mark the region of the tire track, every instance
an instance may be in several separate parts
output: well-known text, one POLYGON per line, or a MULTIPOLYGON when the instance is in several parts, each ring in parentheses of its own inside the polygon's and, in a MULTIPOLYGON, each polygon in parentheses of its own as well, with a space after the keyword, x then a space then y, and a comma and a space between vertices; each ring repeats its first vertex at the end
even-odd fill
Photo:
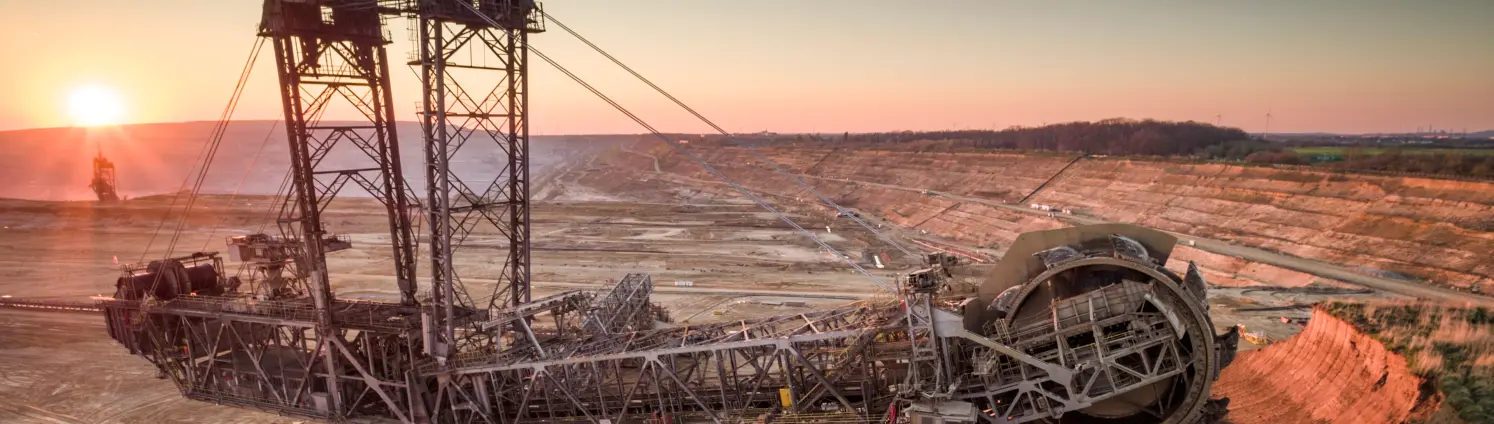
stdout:
MULTIPOLYGON (((172 394, 163 395, 128 409, 115 413, 90 422, 115 422, 119 418, 145 408, 151 408, 176 400, 180 398, 179 394, 171 393, 172 394)), ((150 420, 142 420, 147 422, 150 420)), ((97 412, 103 412, 102 410, 97 412)))
POLYGON ((24 418, 28 418, 34 420, 33 422, 40 422, 58 424, 80 424, 84 422, 74 417, 67 415, 53 412, 30 405, 12 405, 4 402, 0 402, 0 412, 6 412, 24 418))

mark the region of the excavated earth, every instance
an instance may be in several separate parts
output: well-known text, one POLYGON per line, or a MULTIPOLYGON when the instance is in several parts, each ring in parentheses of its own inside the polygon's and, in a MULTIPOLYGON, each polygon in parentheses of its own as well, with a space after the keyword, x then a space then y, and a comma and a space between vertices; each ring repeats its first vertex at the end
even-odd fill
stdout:
MULTIPOLYGON (((1362 288, 1345 282, 1231 255, 1227 249, 1195 247, 1189 236, 1258 248, 1276 255, 1315 260, 1376 276, 1400 278, 1405 285, 1428 284, 1469 294, 1494 291, 1494 263, 1484 254, 1494 249, 1494 183, 1347 174, 1229 165, 979 152, 951 153, 889 150, 776 147, 757 149, 791 175, 776 173, 746 148, 696 146, 691 149, 722 173, 781 207, 808 215, 836 215, 793 180, 801 180, 832 199, 908 238, 965 247, 997 257, 1020 233, 1061 227, 1084 221, 1130 222, 1175 232, 1182 239, 1167 267, 1180 271, 1193 260, 1216 287, 1211 290, 1212 315, 1219 326, 1243 324, 1276 344, 1264 346, 1242 341, 1242 355, 1221 377, 1214 395, 1231 397, 1229 423, 1405 422, 1418 402, 1421 380, 1407 370, 1406 360, 1337 318, 1316 310, 1291 309, 1323 298, 1288 293, 1326 288, 1362 288), (1031 203, 1074 212, 1032 213, 1031 203), (1306 328, 1279 321, 1283 317, 1308 321, 1306 328), (1252 311, 1275 310, 1268 321, 1252 311)), ((600 190, 671 201, 738 197, 736 191, 684 156, 659 143, 638 142, 598 155, 574 181, 600 190)))
POLYGON ((1213 164, 1185 164, 1115 160, 1080 160, 1031 201, 1072 206, 1109 220, 1138 223, 1157 228, 1199 235, 1341 264, 1389 271, 1456 288, 1494 292, 1494 263, 1486 255, 1494 246, 1494 183, 1362 175, 1350 175, 1213 164))
MULTIPOLYGON (((1021 233, 1074 225, 1076 218, 1129 222, 1346 265, 1413 276, 1444 287, 1490 290, 1491 261, 1473 255, 1494 250, 1486 220, 1494 214, 1494 184, 1333 174, 1263 168, 998 153, 924 153, 890 150, 777 147, 761 151, 796 177, 771 172, 750 152, 740 148, 703 148, 696 151, 723 173, 759 193, 829 243, 853 256, 891 252, 895 263, 873 271, 886 278, 916 266, 797 187, 795 177, 860 213, 892 237, 920 245, 953 247, 989 262, 1021 233), (1039 203, 1075 210, 1075 215, 1038 213, 1014 203, 1039 203)), ((690 160, 657 143, 613 142, 555 147, 533 171, 535 296, 593 286, 631 271, 652 272, 658 285, 693 280, 693 287, 660 287, 659 299, 681 320, 706 321, 809 311, 873 294, 878 289, 690 160)), ((1300 306, 1323 299, 1387 297, 1379 294, 1321 294, 1318 289, 1352 287, 1343 281, 1195 247, 1184 240, 1166 266, 1179 271, 1195 260, 1211 283, 1211 314, 1219 327, 1241 324, 1281 342, 1242 356, 1224 375, 1215 393, 1233 398, 1229 420, 1240 423, 1333 421, 1346 410, 1356 413, 1338 422, 1393 422, 1408 415, 1417 384, 1400 359, 1336 319, 1300 306), (1313 317, 1306 329, 1279 319, 1313 317)), ((109 342, 94 316, 2 312, 0 327, 0 422, 288 422, 293 420, 179 399, 169 383, 151 378, 148 365, 109 342)), ((0 250, 11 267, 0 272, 0 294, 74 299, 108 292, 116 273, 112 260, 133 261, 153 242, 150 255, 164 254, 165 239, 150 241, 169 199, 157 196, 100 208, 88 202, 0 201, 0 250)), ((340 297, 392 299, 386 225, 379 208, 367 198, 334 201, 327 222, 337 232, 351 235, 357 247, 328 257, 340 297)), ((188 223, 182 249, 218 248, 226 236, 257 231, 265 221, 268 198, 246 195, 234 201, 210 197, 188 223)), ((476 288, 502 268, 495 251, 473 250, 459 258, 476 288)), ((496 246, 496 234, 478 234, 476 244, 496 246)), ((977 277, 991 265, 976 262, 969 273, 977 277)))
POLYGON ((1254 351, 1241 353, 1231 366, 1224 370, 1214 388, 1214 394, 1231 398, 1227 422, 1284 424, 1301 423, 1397 423, 1406 421, 1418 401, 1421 379, 1409 372, 1405 359, 1388 351, 1382 343, 1358 331, 1351 325, 1321 310, 1314 310, 1311 320, 1302 333, 1286 341, 1254 351))
MULTIPOLYGON (((883 217, 899 225, 977 246, 1001 247, 1023 232, 1064 226, 1060 219, 1013 210, 1013 204, 1037 204, 1072 210, 1074 216, 1114 222, 1126 222, 1341 265, 1369 275, 1414 280, 1461 291, 1494 292, 1494 261, 1487 258, 1494 245, 1494 183, 1353 174, 1249 166, 1048 155, 971 152, 960 153, 806 147, 758 148, 763 155, 844 205, 883 217)), ((637 185, 638 176, 668 180, 696 194, 725 195, 731 191, 696 164, 659 143, 640 142, 604 156, 600 162, 636 178, 618 178, 617 172, 597 172, 585 181, 614 190, 654 188, 656 184, 637 185)), ((746 187, 824 211, 789 178, 773 172, 745 147, 695 148, 711 164, 746 187)), ((1302 286, 1317 282, 1336 286, 1337 282, 1293 271, 1200 251, 1183 244, 1176 258, 1198 261, 1213 284, 1302 286)))

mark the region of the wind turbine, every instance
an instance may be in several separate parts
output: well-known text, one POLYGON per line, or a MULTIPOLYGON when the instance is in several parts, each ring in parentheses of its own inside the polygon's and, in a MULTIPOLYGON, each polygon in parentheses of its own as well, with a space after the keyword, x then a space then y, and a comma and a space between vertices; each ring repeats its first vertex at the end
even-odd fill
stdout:
POLYGON ((1269 130, 1271 122, 1273 116, 1270 110, 1268 108, 1268 112, 1265 116, 1266 120, 1265 127, 1261 136, 1262 139, 1265 139, 1267 134, 1269 134, 1269 130))

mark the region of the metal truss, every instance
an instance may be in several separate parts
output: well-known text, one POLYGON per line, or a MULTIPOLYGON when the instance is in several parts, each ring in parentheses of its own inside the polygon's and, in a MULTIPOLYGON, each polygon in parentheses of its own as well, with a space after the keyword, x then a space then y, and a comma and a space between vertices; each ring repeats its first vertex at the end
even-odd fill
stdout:
POLYGON ((47 300, 39 300, 19 298, 0 298, 0 308, 12 308, 57 311, 85 312, 92 313, 102 312, 103 308, 95 301, 69 301, 47 300))
POLYGON ((650 275, 641 273, 629 273, 620 281, 612 283, 605 287, 590 306, 583 325, 585 330, 604 335, 651 329, 655 322, 666 320, 668 315, 659 307, 650 302, 653 285, 650 275))
POLYGON ((332 420, 355 416, 388 416, 410 423, 423 417, 419 384, 413 383, 407 371, 414 366, 419 346, 404 335, 418 329, 419 321, 404 319, 413 313, 396 305, 365 302, 335 301, 333 306, 340 331, 329 335, 318 324, 318 309, 307 299, 265 302, 247 299, 192 296, 164 302, 107 301, 102 304, 107 312, 111 335, 154 364, 163 376, 171 378, 188 398, 282 414, 332 420), (329 362, 339 366, 327 368, 329 362))
POLYGON ((526 1, 491 1, 462 3, 454 0, 411 0, 407 7, 418 30, 419 66, 424 96, 420 112, 424 131, 432 280, 434 300, 434 331, 428 335, 432 354, 444 358, 466 348, 484 348, 486 341, 459 343, 456 309, 467 307, 502 309, 530 301, 530 260, 529 159, 527 107, 527 35, 543 28, 528 23, 537 5, 526 1), (474 300, 462 283, 453 263, 457 249, 475 233, 495 232, 507 242, 504 263, 488 298, 474 300), (452 167, 457 155, 486 165, 452 167), (476 15, 478 11, 503 26, 492 26, 476 15))
POLYGON ((270 38, 274 47, 292 166, 291 190, 281 208, 280 227, 284 239, 301 241, 295 253, 294 274, 315 298, 331 298, 325 270, 327 232, 319 216, 342 189, 351 181, 383 204, 387 212, 395 272, 404 305, 414 305, 416 292, 414 243, 409 215, 412 193, 407 189, 402 175, 389 83, 389 68, 385 47, 389 42, 382 28, 382 16, 362 2, 348 0, 311 2, 267 0, 260 35, 270 38), (361 164, 350 162, 322 163, 329 153, 338 145, 352 145, 368 159, 361 164), (365 119, 361 122, 322 123, 323 113, 338 107, 352 108, 365 119))
MULTIPOLYGON (((870 304, 816 313, 630 333, 568 340, 549 340, 542 346, 515 346, 489 357, 440 365, 425 364, 422 375, 450 375, 455 382, 435 410, 456 415, 444 418, 456 422, 516 423, 541 421, 634 422, 666 416, 679 420, 727 422, 780 410, 796 413, 831 411, 854 414, 869 422, 878 419, 898 400, 938 398, 982 401, 1003 407, 1001 418, 987 417, 993 422, 1025 422, 1057 417, 1177 374, 1194 359, 1169 344, 1173 332, 1166 320, 1152 320, 1136 335, 1109 335, 1105 346, 1075 350, 1007 344, 963 329, 960 318, 947 311, 925 308, 927 296, 911 296, 900 304, 870 304), (919 374, 920 361, 950 366, 949 376, 975 376, 938 382, 939 375, 919 374), (940 350, 921 351, 912 347, 927 344, 950 348, 954 358, 981 358, 940 362, 940 350), (907 325, 909 314, 922 316, 924 332, 907 325), (1100 363, 1101 367, 1076 367, 1080 363, 1100 363)), ((1029 335, 1052 340, 1054 333, 1029 335)))
MULTIPOLYGON (((394 401, 384 390, 390 386, 380 383, 380 377, 397 380, 403 376, 379 376, 368 367, 386 368, 390 363, 370 363, 356 356, 345 344, 359 341, 371 347, 375 333, 359 332, 351 340, 333 312, 334 301, 325 266, 325 229, 319 216, 347 183, 354 182, 385 205, 388 216, 396 276, 404 305, 415 304, 414 243, 407 214, 409 198, 401 173, 389 83, 389 67, 384 46, 389 42, 382 29, 382 18, 374 11, 350 1, 312 3, 267 1, 261 35, 271 38, 274 47, 291 156, 293 196, 289 196, 280 221, 283 236, 302 240, 296 263, 296 276, 304 279, 314 305, 315 321, 288 320, 275 323, 265 331, 286 335, 272 338, 280 352, 311 369, 311 364, 320 363, 320 391, 327 394, 324 407, 315 408, 338 418, 362 408, 359 385, 372 389, 396 416, 405 417, 409 402, 394 401), (323 166, 323 159, 338 144, 351 144, 368 157, 367 166, 323 166), (367 122, 326 124, 320 118, 332 106, 339 103, 357 110, 367 122), (350 367, 359 371, 360 379, 343 379, 343 371, 350 367), (313 321, 311 329, 300 326, 313 321)), ((164 334, 194 334, 192 320, 172 320, 163 315, 163 325, 182 322, 164 334)), ((297 397, 280 396, 276 407, 288 408, 302 407, 297 397)), ((258 339, 231 346, 229 352, 254 349, 258 339)), ((396 336, 376 344, 408 345, 413 344, 396 336)), ((227 316, 225 326, 250 325, 227 316)), ((196 381, 177 381, 185 387, 197 387, 196 381)))
POLYGON ((265 254, 263 270, 289 269, 299 290, 285 290, 268 275, 271 293, 241 294, 212 254, 172 260, 214 260, 216 287, 203 291, 177 262, 169 296, 131 286, 136 272, 164 273, 168 266, 126 267, 121 299, 102 302, 111 336, 150 362, 194 399, 333 421, 372 416, 419 423, 736 422, 763 414, 822 415, 866 421, 892 422, 910 412, 960 415, 993 423, 1051 421, 1072 413, 1125 404, 1127 417, 1146 414, 1175 423, 1193 424, 1202 413, 1212 379, 1228 360, 1206 314, 1202 279, 1194 268, 1183 278, 1161 268, 1177 239, 1145 229, 1097 226, 1022 235, 996 268, 1003 283, 983 285, 980 301, 939 299, 947 265, 941 258, 906 280, 896 299, 873 300, 817 312, 698 325, 676 326, 650 298, 654 283, 647 274, 630 274, 597 292, 570 292, 531 300, 527 95, 528 33, 543 31, 536 2, 520 0, 266 0, 260 34, 273 42, 292 161, 291 192, 282 206, 280 239, 252 241, 285 248, 284 254, 265 254), (387 208, 401 304, 335 300, 326 273, 326 253, 348 244, 325 229, 320 215, 347 184, 359 185, 387 208), (419 42, 418 66, 424 94, 421 105, 431 263, 431 300, 418 304, 410 207, 417 202, 404 185, 398 156, 382 21, 387 14, 412 17, 419 42), (455 270, 455 253, 466 243, 492 244, 498 238, 508 250, 489 297, 472 298, 455 270), (336 146, 352 145, 368 158, 361 165, 323 162, 336 146), (338 105, 358 111, 364 122, 322 123, 322 115, 338 105))
POLYGON ((434 409, 454 414, 442 419, 457 422, 529 422, 551 420, 634 422, 662 416, 687 417, 724 422, 728 415, 775 410, 781 405, 807 410, 829 401, 848 410, 866 411, 876 400, 866 396, 883 383, 869 378, 863 366, 877 366, 870 361, 846 361, 875 353, 867 349, 870 340, 905 341, 905 328, 900 325, 902 314, 895 308, 864 305, 808 314, 696 326, 605 334, 587 331, 577 337, 546 340, 542 348, 517 344, 494 355, 441 364, 429 362, 420 372, 426 375, 450 375, 455 382, 434 409))
POLYGON ((103 155, 100 147, 98 154, 93 160, 93 176, 89 187, 96 193, 97 197, 100 202, 114 202, 120 200, 117 193, 116 170, 115 165, 103 155))
POLYGON ((991 423, 1017 423, 1056 419, 1077 411, 1130 402, 1129 393, 1149 394, 1137 412, 1172 422, 1194 423, 1218 366, 1214 336, 1198 298, 1186 290, 1183 280, 1138 255, 1107 250, 1070 259, 1019 288, 1027 293, 1046 285, 1053 275, 1070 270, 1107 274, 1122 269, 1134 271, 1125 279, 1042 306, 1046 312, 1013 320, 996 320, 979 329, 966 329, 963 316, 936 306, 937 284, 908 284, 897 302, 869 302, 834 310, 745 321, 628 331, 605 328, 633 305, 648 305, 632 298, 644 288, 645 276, 633 275, 597 294, 593 304, 613 306, 587 309, 580 330, 534 336, 495 351, 420 365, 419 374, 449 378, 431 409, 445 422, 639 422, 652 419, 723 422, 745 420, 766 413, 806 414, 828 412, 853 415, 865 421, 878 421, 910 402, 965 402, 985 408, 980 418, 991 423))
POLYGON ((1169 422, 1193 423, 1202 409, 1188 406, 1204 399, 1219 362, 1211 328, 1197 299, 1182 286, 1181 279, 1152 264, 1103 252, 1065 261, 1018 288, 1023 296, 1048 285, 1049 276, 1072 270, 1133 270, 1124 279, 1045 304, 1041 313, 993 321, 980 328, 967 328, 963 316, 937 306, 938 284, 911 278, 897 300, 868 301, 819 312, 689 326, 643 325, 663 318, 648 300, 652 278, 635 273, 597 292, 567 292, 479 315, 486 321, 458 323, 464 327, 516 329, 489 349, 468 351, 442 361, 424 354, 413 335, 425 324, 410 308, 384 303, 339 301, 322 308, 309 299, 258 301, 242 297, 183 296, 163 302, 105 301, 111 335, 154 364, 194 399, 336 421, 356 416, 383 416, 406 422, 741 422, 767 413, 885 422, 901 410, 941 411, 940 403, 985 409, 979 418, 995 424, 1050 420, 1110 402, 1129 402, 1128 393, 1156 393, 1156 402, 1142 403, 1139 411, 1169 422), (332 311, 340 332, 327 337, 319 324, 322 311, 332 311))
POLYGON ((980 378, 982 390, 960 394, 956 398, 967 400, 984 398, 999 417, 1058 417, 1064 413, 1084 408, 1116 395, 1175 376, 1185 375, 1188 365, 1197 359, 1189 348, 1176 345, 1178 333, 1164 313, 1146 311, 1146 297, 1153 293, 1154 286, 1128 281, 1077 297, 1056 302, 1051 316, 1030 320, 1010 330, 1003 320, 992 323, 987 331, 993 341, 1033 353, 1036 357, 1055 362, 1065 369, 1075 370, 1067 381, 1054 379, 1050 384, 1032 384, 1045 370, 1006 360, 1004 355, 994 350, 976 349, 970 375, 980 378), (1072 340, 1085 340, 1083 345, 1073 345, 1072 340))
POLYGON ((421 356, 417 320, 414 243, 408 212, 412 197, 401 174, 391 97, 382 18, 367 2, 350 0, 266 0, 260 33, 273 44, 291 158, 291 186, 278 219, 282 236, 251 241, 285 251, 264 253, 258 272, 290 271, 297 289, 282 291, 277 276, 260 275, 271 283, 248 288, 268 287, 255 298, 236 292, 237 284, 224 284, 222 264, 213 267, 227 296, 184 295, 173 297, 126 298, 105 303, 111 335, 157 366, 190 398, 256 408, 278 413, 338 420, 361 415, 387 416, 413 422, 423 418, 423 385, 412 382, 408 371, 421 356), (325 253, 347 247, 347 241, 328 232, 320 218, 323 211, 349 182, 361 187, 386 207, 394 265, 403 305, 335 300, 328 281, 325 253), (354 109, 364 121, 324 123, 321 116, 338 107, 354 109), (350 145, 367 159, 324 161, 335 147, 350 145))

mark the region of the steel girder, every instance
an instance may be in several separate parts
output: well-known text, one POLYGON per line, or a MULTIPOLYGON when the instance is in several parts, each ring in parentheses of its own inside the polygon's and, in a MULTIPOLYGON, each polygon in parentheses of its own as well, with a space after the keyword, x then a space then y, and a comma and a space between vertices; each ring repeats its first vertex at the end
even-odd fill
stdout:
POLYGON ((389 67, 385 47, 389 42, 382 30, 382 17, 359 2, 344 0, 301 2, 266 0, 260 35, 269 38, 274 48, 286 130, 291 154, 291 188, 282 207, 279 221, 285 239, 302 241, 295 262, 295 274, 314 298, 331 298, 325 268, 325 240, 327 233, 319 216, 342 189, 351 181, 386 206, 395 274, 403 304, 414 305, 416 292, 415 245, 409 215, 413 193, 407 189, 402 173, 390 90, 389 67), (349 108, 365 119, 360 122, 323 123, 322 117, 328 110, 349 108), (352 145, 367 158, 363 162, 346 155, 324 164, 327 154, 340 145, 352 145))
POLYGON ((906 333, 896 308, 860 306, 808 314, 657 330, 608 333, 588 331, 576 338, 549 340, 541 346, 516 345, 494 355, 443 365, 432 363, 421 369, 423 375, 439 375, 454 381, 436 409, 452 413, 445 421, 510 423, 556 420, 639 422, 655 414, 723 421, 730 415, 763 412, 785 406, 797 410, 809 410, 827 402, 865 416, 879 400, 866 395, 884 393, 878 364, 870 360, 875 351, 867 349, 872 339, 906 340, 906 333))
POLYGON ((120 200, 117 192, 116 173, 115 165, 103 156, 100 148, 98 154, 93 160, 93 176, 89 187, 94 190, 99 201, 102 202, 115 202, 120 200))
POLYGON ((392 416, 407 421, 418 419, 423 403, 408 373, 419 353, 409 321, 400 321, 415 312, 414 242, 407 213, 411 196, 405 187, 398 155, 382 20, 376 11, 359 2, 344 0, 300 1, 266 0, 259 34, 269 39, 274 51, 291 160, 290 188, 278 219, 284 240, 300 240, 289 247, 289 267, 306 298, 279 297, 285 293, 264 293, 278 298, 256 301, 244 296, 220 298, 185 296, 167 302, 123 300, 106 303, 111 334, 170 376, 187 397, 269 410, 274 412, 339 420, 358 415, 392 416), (350 181, 364 189, 386 207, 397 279, 404 306, 335 300, 328 282, 325 263, 328 235, 319 216, 350 181), (350 108, 365 119, 361 122, 322 123, 323 114, 338 107, 350 108), (366 160, 346 158, 324 162, 335 147, 349 145, 361 152, 366 160))
MULTIPOLYGON (((1192 390, 1212 379, 1211 329, 1195 315, 1201 307, 1168 276, 1158 273, 1159 278, 1148 282, 1128 281, 1055 303, 1051 317, 1013 330, 970 331, 957 314, 933 307, 932 294, 906 293, 899 303, 867 304, 807 314, 642 331, 604 333, 589 329, 578 335, 515 344, 498 352, 420 366, 420 373, 450 380, 435 407, 446 421, 508 423, 541 421, 636 422, 660 416, 722 422, 782 409, 798 413, 833 410, 873 420, 897 402, 933 399, 962 399, 989 408, 988 422, 1028 422, 1060 417, 1175 378, 1180 389, 1151 412, 1161 418, 1175 406, 1208 397, 1192 390), (1087 337, 1094 343, 1075 344, 1087 337)), ((1110 261, 1114 258, 1092 258, 1073 262, 1074 267, 1110 261)), ((1186 423, 1196 413, 1170 417, 1186 423)))
POLYGON ((513 22, 516 14, 520 19, 515 26, 497 27, 487 24, 455 0, 414 0, 410 6, 418 32, 419 68, 424 96, 420 113, 424 132, 428 214, 434 302, 431 353, 440 358, 452 356, 460 349, 486 349, 493 339, 466 342, 483 332, 457 332, 456 308, 504 309, 530 301, 530 260, 529 159, 527 107, 527 34, 532 30, 522 22, 536 7, 532 1, 488 1, 477 7, 498 22, 513 22), (473 299, 462 283, 454 264, 455 252, 482 226, 506 240, 504 264, 488 299, 473 299), (458 156, 480 164, 454 165, 458 156))
POLYGON ((662 315, 662 309, 651 303, 650 298, 653 287, 651 276, 643 273, 629 273, 621 280, 610 284, 599 293, 590 307, 583 323, 583 329, 598 334, 612 334, 622 332, 649 330, 662 315))
MULTIPOLYGON (((1133 388, 1174 377, 1182 386, 1171 390, 1158 406, 1169 410, 1151 412, 1171 423, 1194 423, 1203 414, 1209 401, 1209 391, 1218 369, 1224 366, 1203 295, 1190 292, 1184 280, 1150 259, 1116 249, 1098 249, 1052 264, 1022 286, 1014 288, 1015 305, 1022 305, 1037 292, 1048 290, 1043 283, 1070 271, 1087 269, 1124 270, 1146 282, 1128 280, 1043 307, 1052 308, 1050 320, 1059 320, 1060 311, 1069 311, 1069 317, 1087 315, 1087 319, 1065 325, 1054 324, 1043 331, 1054 350, 1052 354, 1087 366, 1058 381, 1060 387, 1043 388, 1020 382, 1030 370, 1024 370, 1007 381, 986 380, 987 392, 1012 385, 1025 387, 1030 404, 1022 407, 1014 404, 1017 395, 1008 390, 1007 398, 993 398, 1016 411, 1027 410, 1035 414, 1056 416, 1086 408, 1113 396, 1097 396, 1090 393, 1091 388, 1113 386, 1111 393, 1126 392, 1121 386, 1133 388), (1075 329, 1092 333, 1092 348, 1068 345, 1075 329), (1132 304, 1141 309, 1131 311, 1091 306, 1103 303, 1132 304), (1158 329, 1173 332, 1165 347, 1155 346, 1158 329), (1146 349, 1129 350, 1118 347, 1145 345, 1146 349)), ((1007 319, 1006 324, 1021 327, 1013 321, 1015 315, 1007 319)))
POLYGON ((308 301, 257 302, 239 298, 187 297, 162 303, 115 300, 103 303, 114 336, 157 367, 163 376, 171 378, 187 398, 266 411, 335 421, 357 416, 386 416, 409 422, 423 417, 419 386, 409 373, 418 358, 418 347, 407 334, 414 333, 414 322, 400 322, 398 317, 409 314, 394 305, 338 301, 336 321, 349 323, 330 336, 323 332, 308 301), (336 369, 325 366, 335 357, 336 369))

